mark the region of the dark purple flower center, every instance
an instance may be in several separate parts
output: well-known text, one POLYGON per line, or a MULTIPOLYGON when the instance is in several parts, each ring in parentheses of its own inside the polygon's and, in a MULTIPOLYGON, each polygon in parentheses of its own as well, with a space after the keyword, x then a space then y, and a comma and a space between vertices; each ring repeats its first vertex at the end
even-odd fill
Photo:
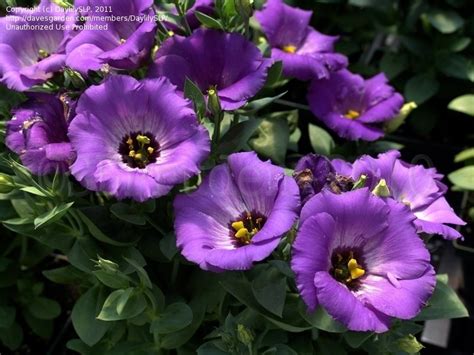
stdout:
POLYGON ((331 260, 331 265, 330 274, 339 282, 344 284, 351 289, 356 289, 359 285, 360 279, 366 272, 365 268, 363 265, 363 261, 359 253, 352 250, 349 250, 335 250, 332 255, 331 260))
POLYGON ((235 240, 237 246, 241 246, 250 244, 251 240, 263 227, 266 221, 266 217, 262 214, 258 212, 254 211, 250 212, 246 211, 241 214, 237 219, 229 223, 230 234, 235 240))
POLYGON ((159 149, 160 148, 159 144, 151 133, 134 132, 125 136, 119 146, 118 152, 122 157, 122 161, 132 168, 137 168, 141 169, 145 168, 148 164, 156 162, 156 161, 160 154, 159 149))

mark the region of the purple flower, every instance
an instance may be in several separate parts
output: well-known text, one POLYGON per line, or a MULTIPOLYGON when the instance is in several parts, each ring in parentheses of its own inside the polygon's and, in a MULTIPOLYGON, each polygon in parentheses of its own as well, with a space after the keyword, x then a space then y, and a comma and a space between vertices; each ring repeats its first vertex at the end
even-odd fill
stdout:
POLYGON ((367 176, 367 186, 372 189, 381 179, 385 180, 390 192, 390 197, 403 204, 408 206, 416 217, 415 224, 420 232, 439 234, 449 240, 462 237, 460 232, 444 224, 465 225, 464 221, 457 216, 444 197, 447 187, 440 181, 443 175, 437 173, 434 168, 427 169, 420 165, 411 165, 399 159, 400 155, 398 151, 390 151, 379 155, 376 159, 369 156, 363 156, 351 165, 338 162, 332 163, 338 173, 349 177, 357 181, 362 174, 367 176))
POLYGON ((178 195, 174 203, 177 244, 185 258, 199 265, 202 269, 214 271, 250 269, 253 263, 267 258, 278 245, 282 235, 289 231, 296 219, 299 206, 298 188, 293 179, 285 175, 283 169, 268 162, 261 161, 253 151, 229 155, 227 162, 214 168, 196 191, 188 195, 178 195))
POLYGON ((198 123, 192 110, 188 108, 189 103, 175 93, 175 87, 164 78, 138 81, 131 77, 118 75, 112 76, 101 85, 91 87, 83 93, 76 108, 76 116, 70 125, 69 134, 73 147, 77 153, 77 159, 71 167, 71 172, 86 188, 96 191, 104 191, 120 199, 131 198, 140 201, 166 195, 174 185, 181 183, 199 172, 199 165, 208 155, 210 148, 208 133, 198 123))
POLYGON ((330 128, 336 132, 341 137, 353 140, 361 139, 371 141, 378 139, 384 135, 382 124, 394 118, 399 112, 403 104, 403 97, 387 84, 387 78, 381 73, 365 81, 360 75, 353 74, 344 69, 334 73, 326 80, 314 80, 310 86, 307 97, 312 112, 330 128))
POLYGON ((113 0, 107 1, 107 7, 102 0, 89 0, 88 5, 94 10, 87 14, 89 18, 84 25, 85 29, 72 39, 66 47, 67 56, 66 65, 86 75, 89 70, 96 71, 108 65, 118 69, 136 69, 145 61, 153 44, 156 26, 152 0, 113 0), (128 16, 129 20, 120 20, 104 19, 100 17, 112 17, 128 16), (104 8, 112 10, 104 13, 104 8), (103 26, 100 30, 99 26, 103 26))
POLYGON ((282 0, 268 0, 263 10, 257 11, 255 15, 268 39, 271 49, 271 55, 274 60, 283 62, 283 73, 287 76, 294 77, 301 80, 308 80, 316 78, 327 78, 331 72, 344 68, 349 64, 345 55, 334 53, 334 44, 338 40, 338 36, 326 36, 308 25, 313 11, 306 11, 286 5, 282 0))
MULTIPOLYGON (((65 21, 68 14, 61 8, 48 0, 42 0, 38 6, 32 9, 24 8, 12 8, 12 14, 0 19, 0 82, 12 90, 25 91, 35 85, 41 84, 49 79, 64 66, 65 59, 64 46, 68 38, 68 25, 65 21), (57 27, 64 26, 64 29, 57 27)), ((73 14, 68 15, 73 18, 73 14)))
POLYGON ((369 189, 364 188, 358 190, 338 195, 325 190, 311 199, 302 209, 299 229, 294 243, 291 266, 296 275, 296 282, 301 295, 311 312, 319 305, 323 306, 330 315, 353 331, 368 331, 383 332, 389 329, 391 318, 410 319, 417 315, 433 292, 435 284, 435 274, 430 262, 430 254, 417 234, 412 222, 414 217, 406 207, 391 200, 387 203, 370 193, 369 189))
POLYGON ((45 175, 53 173, 57 171, 62 172, 67 171, 74 157, 67 135, 67 122, 65 116, 65 107, 61 101, 53 95, 36 93, 38 94, 31 95, 31 99, 14 111, 12 119, 7 123, 6 144, 9 148, 20 156, 22 163, 36 175, 45 175))
POLYGON ((185 79, 189 77, 201 90, 206 96, 209 89, 217 89, 222 108, 226 110, 233 110, 241 107, 264 86, 267 75, 267 70, 272 62, 264 58, 256 46, 238 33, 227 33, 215 30, 203 29, 198 29, 189 37, 173 36, 165 41, 157 53, 155 63, 151 66, 149 75, 154 77, 159 76, 166 76, 182 93, 184 89, 185 79))

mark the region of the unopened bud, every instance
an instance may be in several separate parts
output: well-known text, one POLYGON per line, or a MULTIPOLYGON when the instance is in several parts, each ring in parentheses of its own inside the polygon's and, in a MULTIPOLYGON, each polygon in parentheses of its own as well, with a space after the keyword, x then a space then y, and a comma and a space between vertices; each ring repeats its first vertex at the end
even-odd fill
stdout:
POLYGON ((8 193, 14 190, 15 188, 15 183, 12 177, 11 176, 6 174, 0 173, 0 193, 8 193))
POLYGON ((211 87, 208 91, 208 106, 209 112, 210 110, 214 117, 219 117, 222 111, 222 110, 216 87, 211 87))
POLYGON ((238 340, 242 343, 247 346, 251 345, 254 339, 254 337, 251 330, 241 324, 237 324, 237 334, 238 340))
POLYGON ((235 7, 239 13, 243 18, 248 18, 252 16, 253 9, 253 5, 254 1, 252 0, 234 0, 235 7))
POLYGON ((112 261, 104 259, 99 256, 98 255, 98 259, 96 262, 95 260, 96 266, 105 271, 110 272, 117 272, 119 268, 119 265, 112 261))

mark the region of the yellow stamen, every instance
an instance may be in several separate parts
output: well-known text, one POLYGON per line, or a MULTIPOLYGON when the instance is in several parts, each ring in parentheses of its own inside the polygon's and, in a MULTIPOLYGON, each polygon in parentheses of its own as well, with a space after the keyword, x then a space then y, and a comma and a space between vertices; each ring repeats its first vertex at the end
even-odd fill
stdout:
POLYGON ((46 50, 42 49, 39 49, 38 53, 39 57, 43 59, 48 57, 49 55, 49 54, 46 50))
POLYGON ((121 43, 119 44, 124 44, 126 41, 126 39, 122 38, 120 38, 119 42, 121 43))
POLYGON ((154 150, 152 147, 148 147, 147 150, 148 153, 151 154, 155 151, 154 150))
POLYGON ((144 144, 150 144, 151 142, 150 138, 146 136, 142 135, 137 135, 136 139, 139 143, 144 144))
POLYGON ((134 159, 138 160, 142 160, 142 154, 141 153, 137 153, 134 155, 134 159))
POLYGON ((348 110, 346 114, 345 113, 344 117, 352 120, 357 119, 360 115, 361 114, 357 111, 353 110, 348 110))
POLYGON ((129 153, 129 157, 130 157, 134 158, 136 154, 137 153, 133 150, 132 149, 129 153))
POLYGON ((133 145, 133 140, 129 137, 126 142, 129 146, 132 145, 133 145))
POLYGON ((244 228, 245 228, 244 223, 241 221, 235 221, 237 222, 233 222, 231 225, 234 230, 238 231, 244 228))
POLYGON ((296 46, 292 45, 286 45, 282 47, 283 51, 288 53, 293 54, 296 52, 297 48, 296 46))
POLYGON ((239 239, 248 239, 249 233, 247 229, 245 228, 241 228, 235 233, 235 237, 239 239))
POLYGON ((175 33, 174 32, 170 30, 170 31, 167 32, 167 33, 170 37, 174 35, 175 33))
POLYGON ((348 263, 348 267, 351 277, 352 280, 362 277, 365 273, 365 270, 357 263, 356 259, 351 258, 348 263))

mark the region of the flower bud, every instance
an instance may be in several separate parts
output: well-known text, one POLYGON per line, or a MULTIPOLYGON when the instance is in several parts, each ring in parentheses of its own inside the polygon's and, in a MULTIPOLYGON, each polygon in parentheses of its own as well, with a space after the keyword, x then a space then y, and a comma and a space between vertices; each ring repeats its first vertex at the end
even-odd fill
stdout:
POLYGON ((15 186, 15 183, 12 177, 11 176, 6 174, 0 173, 0 193, 8 193, 14 190, 15 186))
POLYGON ((104 259, 99 256, 98 255, 98 259, 96 262, 95 260, 96 266, 105 271, 114 273, 118 271, 119 267, 119 265, 112 261, 104 259))
POLYGON ((242 343, 247 346, 251 345, 254 339, 254 337, 250 329, 246 328, 244 325, 240 324, 238 324, 237 327, 237 334, 238 340, 242 343))
POLYGON ((215 87, 211 87, 208 91, 208 106, 209 112, 210 110, 214 117, 219 117, 222 111, 222 110, 219 98, 217 93, 217 89, 215 87))
POLYGON ((354 190, 365 187, 365 186, 367 179, 367 175, 362 174, 359 178, 354 184, 352 190, 354 190))

